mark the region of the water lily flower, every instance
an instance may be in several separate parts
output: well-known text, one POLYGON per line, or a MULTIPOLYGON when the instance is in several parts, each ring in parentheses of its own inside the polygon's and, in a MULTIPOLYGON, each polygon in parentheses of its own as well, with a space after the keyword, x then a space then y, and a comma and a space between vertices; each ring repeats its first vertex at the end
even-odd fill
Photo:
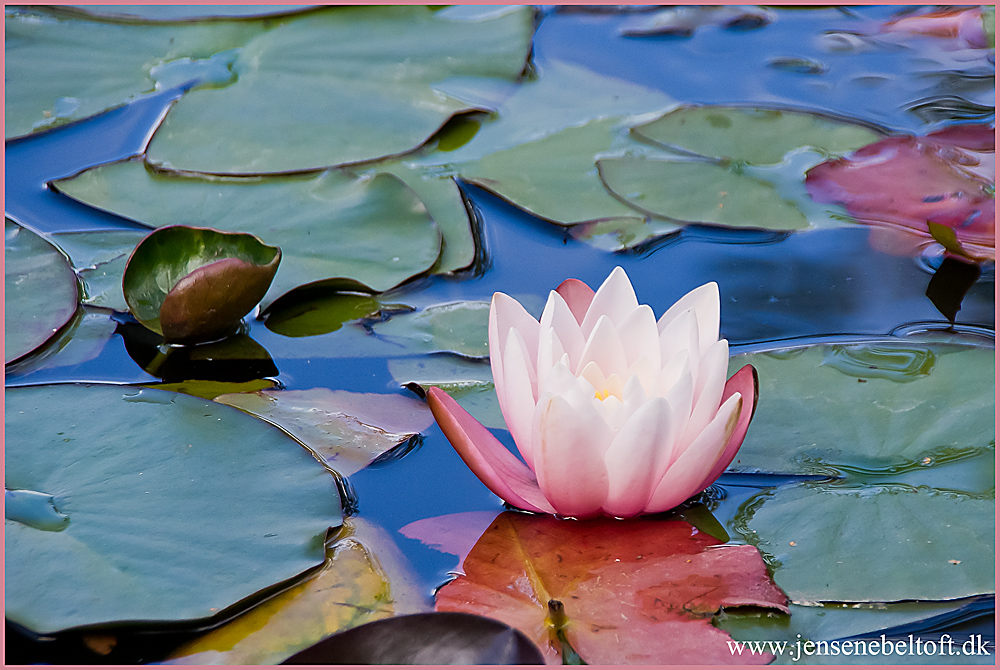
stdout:
POLYGON ((747 364, 727 381, 728 341, 719 338, 720 302, 718 286, 713 282, 692 290, 657 319, 649 305, 640 305, 626 273, 618 266, 596 292, 580 280, 568 279, 551 293, 540 319, 535 321, 516 300, 502 293, 494 294, 489 317, 490 360, 500 407, 523 462, 443 391, 435 387, 428 390, 428 402, 440 427, 465 462, 489 489, 511 505, 526 510, 579 518, 601 515, 625 517, 668 510, 707 488, 730 465, 746 434, 756 403, 756 372, 747 364))

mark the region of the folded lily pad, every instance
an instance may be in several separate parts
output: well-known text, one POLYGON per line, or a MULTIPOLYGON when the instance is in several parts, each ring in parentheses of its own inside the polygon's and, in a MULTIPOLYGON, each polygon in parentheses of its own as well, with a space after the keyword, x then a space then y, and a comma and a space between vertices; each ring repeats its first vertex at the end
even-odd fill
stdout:
POLYGON ((601 178, 607 188, 620 199, 640 211, 677 221, 769 230, 794 230, 808 227, 808 221, 795 205, 783 198, 772 184, 734 170, 725 165, 707 161, 685 160, 665 160, 657 158, 624 157, 600 159, 597 163, 601 178))
POLYGON ((462 301, 429 306, 418 312, 397 315, 388 320, 373 326, 374 332, 392 342, 402 344, 408 352, 423 353, 453 353, 472 358, 485 358, 489 357, 488 334, 489 302, 477 301, 462 301))
POLYGON ((391 449, 414 440, 420 432, 430 426, 433 420, 427 406, 417 399, 395 394, 367 394, 321 388, 306 390, 264 390, 251 393, 231 393, 218 396, 214 401, 235 407, 281 427, 342 475, 348 476, 362 469, 391 449))
POLYGON ((207 342, 233 333, 240 321, 260 300, 268 289, 281 261, 281 249, 264 244, 255 236, 186 226, 168 226, 152 232, 137 246, 130 257, 123 275, 123 293, 133 315, 143 325, 164 337, 169 343, 186 343, 207 342))
POLYGON ((301 176, 279 176, 248 179, 183 176, 149 170, 141 161, 127 161, 100 166, 54 184, 57 189, 81 202, 156 227, 171 225, 178 222, 252 234, 282 249, 282 263, 263 302, 264 308, 295 287, 335 279, 351 279, 375 291, 384 291, 432 268, 441 253, 441 238, 436 225, 412 190, 394 176, 380 173, 371 179, 336 170, 301 176))
POLYGON ((974 495, 897 485, 873 486, 858 488, 803 484, 763 494, 745 505, 746 517, 739 522, 745 540, 757 546, 773 565, 775 582, 796 602, 887 602, 913 600, 945 600, 995 592, 995 502, 992 494, 974 495))
POLYGON ((212 173, 250 174, 298 171, 362 162, 407 152, 423 144, 454 114, 474 109, 466 103, 433 90, 432 85, 453 76, 484 77, 515 81, 525 67, 534 28, 534 10, 526 5, 477 17, 456 17, 419 6, 340 7, 289 19, 243 45, 232 65, 237 81, 226 88, 193 90, 174 105, 147 148, 150 162, 165 168, 212 173))
POLYGON ((322 563, 326 530, 341 523, 339 494, 332 477, 313 457, 286 434, 234 409, 190 396, 163 391, 116 386, 65 384, 8 389, 6 393, 6 487, 13 491, 33 491, 68 521, 58 532, 7 519, 5 547, 7 567, 6 614, 9 619, 39 633, 104 623, 134 621, 163 622, 206 619, 322 563))
POLYGON ((829 474, 843 468, 853 471, 888 472, 933 463, 964 451, 988 449, 995 441, 995 353, 992 348, 903 341, 846 345, 819 345, 731 357, 730 371, 751 362, 758 371, 760 398, 754 419, 731 470, 815 474, 829 474))
POLYGON ((686 106, 671 111, 654 121, 634 127, 633 133, 641 139, 669 148, 708 157, 757 164, 779 163, 790 150, 809 146, 825 154, 839 155, 877 141, 882 137, 873 128, 857 123, 850 123, 823 115, 789 110, 742 107, 708 106, 686 106))
POLYGON ((384 531, 360 519, 350 519, 326 545, 326 559, 320 571, 305 581, 255 607, 246 613, 175 650, 166 664, 220 664, 229 665, 274 664, 334 633, 388 617, 420 611, 426 607, 403 557, 384 531))
POLYGON ((70 368, 97 358, 116 332, 118 324, 106 311, 81 308, 74 315, 69 322, 55 337, 50 344, 35 355, 8 365, 5 370, 8 375, 22 375, 41 370, 57 368, 70 368))
POLYGON ((77 18, 36 6, 31 8, 7 9, 5 20, 5 132, 7 138, 17 137, 95 115, 165 87, 193 81, 226 82, 233 76, 228 64, 232 54, 222 53, 240 46, 265 27, 261 20, 243 20, 165 25, 143 25, 77 18))
POLYGON ((137 245, 147 235, 149 231, 113 230, 53 233, 51 237, 52 241, 67 255, 83 284, 84 294, 81 298, 81 304, 124 312, 129 310, 122 291, 122 278, 128 258, 137 245))
POLYGON ((5 339, 5 363, 9 363, 30 353, 51 339, 77 312, 78 290, 77 278, 64 255, 46 240, 9 219, 5 219, 5 339))

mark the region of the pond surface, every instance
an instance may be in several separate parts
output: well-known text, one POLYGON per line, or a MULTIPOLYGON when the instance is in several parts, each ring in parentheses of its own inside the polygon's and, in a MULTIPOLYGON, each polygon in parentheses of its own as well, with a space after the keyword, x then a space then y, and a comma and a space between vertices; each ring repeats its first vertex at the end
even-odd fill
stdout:
MULTIPOLYGON (((694 287, 713 280, 719 284, 722 304, 721 331, 736 355, 803 345, 885 341, 903 337, 992 348, 995 318, 993 263, 987 261, 966 293, 954 288, 961 306, 953 323, 927 296, 928 285, 941 262, 940 249, 913 256, 882 252, 871 243, 871 228, 863 225, 819 226, 795 233, 689 224, 680 231, 613 254, 575 239, 566 229, 529 214, 477 185, 461 182, 462 193, 475 213, 479 249, 474 267, 451 276, 426 276, 379 295, 382 304, 399 303, 418 309, 454 301, 488 301, 496 290, 513 295, 537 316, 549 291, 570 276, 597 287, 616 265, 625 268, 639 297, 658 315, 694 287)), ((620 31, 646 14, 543 9, 533 41, 533 63, 543 71, 556 59, 657 90, 684 104, 789 106, 857 120, 903 134, 923 135, 956 123, 983 122, 961 107, 928 116, 928 100, 951 101, 958 90, 969 105, 992 107, 992 84, 929 64, 945 50, 925 35, 915 48, 835 50, 829 36, 887 22, 904 10, 898 7, 853 7, 802 10, 776 9, 768 26, 740 29, 705 22, 689 35, 627 36, 620 31)), ((149 230, 124 218, 89 207, 47 187, 48 182, 140 153, 180 89, 173 89, 62 128, 7 143, 6 210, 9 217, 41 233, 108 229, 149 230)), ((386 530, 403 553, 427 602, 456 568, 456 557, 398 533, 401 528, 422 519, 463 512, 501 512, 505 507, 469 470, 435 424, 410 451, 374 464, 347 478, 353 514, 386 530)), ((425 360, 427 355, 392 355, 391 343, 365 349, 378 332, 355 320, 327 334, 290 338, 270 330, 264 320, 247 319, 247 334, 269 354, 278 373, 266 375, 285 389, 325 388, 370 393, 403 393, 390 368, 390 360, 425 360)), ((118 312, 119 329, 92 359, 64 364, 58 355, 42 363, 27 359, 7 368, 7 387, 59 382, 151 383, 161 380, 139 367, 123 335, 134 321, 118 312)), ((725 475, 714 490, 714 515, 735 541, 745 529, 748 501, 783 484, 811 481, 817 477, 801 470, 777 478, 725 475)), ((993 447, 957 456, 929 475, 889 468, 868 470, 870 485, 928 486, 965 490, 977 471, 993 469, 993 447)), ((993 635, 992 599, 987 598, 943 629, 927 624, 929 631, 993 635)), ((20 660, 61 659, 59 649, 23 643, 20 660)), ((865 629, 875 632, 897 624, 888 619, 865 629)), ((507 431, 491 431, 508 446, 514 445, 507 431)), ((442 353, 431 357, 448 362, 456 357, 442 353)), ((129 660, 157 660, 138 653, 129 660)))

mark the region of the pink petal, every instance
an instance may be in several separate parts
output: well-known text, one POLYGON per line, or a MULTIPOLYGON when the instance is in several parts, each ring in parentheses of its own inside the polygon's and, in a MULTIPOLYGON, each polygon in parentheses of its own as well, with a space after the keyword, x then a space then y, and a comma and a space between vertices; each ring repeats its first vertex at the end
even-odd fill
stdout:
POLYGON ((630 313, 638 307, 638 303, 634 290, 628 277, 624 270, 619 266, 614 269, 598 289, 581 323, 581 328, 585 338, 589 337, 599 320, 603 317, 608 317, 615 326, 621 324, 630 313))
POLYGON ((642 304, 628 316, 618 327, 619 334, 626 356, 626 363, 630 366, 644 356, 649 360, 649 364, 653 370, 659 370, 661 366, 659 334, 654 313, 648 305, 642 304))
POLYGON ((684 312, 690 309, 694 312, 698 332, 697 337, 700 352, 704 353, 711 344, 719 339, 720 305, 719 288, 715 282, 709 282, 690 291, 683 296, 660 317, 658 324, 661 334, 669 326, 671 322, 684 312))
POLYGON ((609 317, 603 315, 597 322, 586 344, 578 365, 578 370, 582 370, 590 362, 596 363, 606 377, 615 374, 627 374, 628 367, 623 346, 617 330, 609 317))
POLYGON ((735 432, 735 428, 739 423, 739 417, 733 415, 737 409, 736 405, 743 406, 751 403, 742 403, 740 395, 734 395, 725 402, 708 425, 668 469, 657 485, 644 511, 648 513, 655 513, 671 509, 705 488, 701 486, 724 453, 729 442, 728 438, 735 432))
POLYGON ((550 396, 540 400, 534 435, 534 449, 539 488, 556 512, 564 516, 582 518, 597 515, 608 494, 608 476, 603 457, 613 435, 600 417, 587 404, 578 410, 564 396, 550 396))
POLYGON ((728 341, 723 339, 716 342, 705 352, 699 365, 699 372, 694 384, 691 414, 680 441, 682 448, 691 443, 717 413, 722 401, 722 396, 726 382, 726 372, 728 365, 728 341))
MULTIPOLYGON (((540 332, 544 333, 548 330, 555 334, 565 353, 569 354, 571 365, 574 370, 586 343, 575 316, 564 299, 559 293, 552 290, 540 320, 540 332)), ((538 370, 541 370, 543 363, 543 349, 546 342, 540 337, 538 370)), ((553 357, 550 367, 560 357, 553 357)))
POLYGON ((428 404, 442 431, 471 470, 492 492, 515 507, 536 512, 554 513, 554 509, 545 499, 531 470, 520 461, 481 424, 470 415, 453 399, 445 392, 435 386, 427 391, 428 404))
POLYGON ((504 352, 503 375, 504 391, 503 395, 497 394, 501 410, 508 428, 521 454, 530 469, 534 466, 531 443, 532 435, 532 426, 535 408, 536 381, 530 354, 519 331, 512 328, 508 334, 504 352))
POLYGON ((588 309, 594 297, 595 293, 587 284, 577 279, 572 278, 564 280, 556 289, 556 292, 560 294, 564 299, 578 323, 582 323, 588 309))
POLYGON ((734 459, 743 442, 757 405, 758 395, 758 382, 756 370, 752 365, 746 365, 734 374, 726 383, 722 397, 723 403, 735 393, 740 393, 743 399, 742 409, 736 426, 726 445, 725 450, 717 463, 701 486, 701 490, 707 488, 721 475, 734 459))

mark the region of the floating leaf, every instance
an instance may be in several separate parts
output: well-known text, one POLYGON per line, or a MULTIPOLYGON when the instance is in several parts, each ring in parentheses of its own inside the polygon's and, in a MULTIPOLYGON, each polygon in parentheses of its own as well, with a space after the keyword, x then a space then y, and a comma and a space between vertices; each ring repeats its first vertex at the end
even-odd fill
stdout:
POLYGON ((30 8, 7 9, 5 20, 5 130, 7 138, 21 136, 94 115, 160 89, 196 80, 223 83, 233 77, 229 65, 232 53, 221 53, 239 46, 264 29, 263 21, 244 20, 165 25, 140 25, 74 18, 35 6, 30 8))
POLYGON ((65 256, 44 239, 9 219, 5 219, 5 364, 25 356, 52 338, 77 312, 78 289, 76 277, 65 256))
POLYGON ((635 157, 601 159, 597 163, 601 178, 608 189, 623 201, 641 211, 678 221, 770 230, 793 230, 806 228, 809 222, 792 203, 782 198, 772 184, 735 171, 724 165, 709 162, 688 160, 669 160, 635 157))
POLYGON ((305 581, 279 594, 222 626, 180 647, 172 653, 168 664, 222 664, 229 665, 274 664, 338 631, 350 629, 368 622, 423 609, 423 599, 417 593, 403 558, 384 532, 360 519, 346 520, 340 532, 327 543, 326 560, 319 572, 305 581))
POLYGON ((812 197, 819 202, 841 204, 859 223, 894 227, 930 239, 927 221, 951 228, 966 252, 981 257, 995 258, 995 203, 992 183, 968 170, 981 161, 947 141, 948 137, 892 137, 867 146, 846 157, 816 166, 807 172, 806 185, 812 197))
POLYGON ((432 612, 381 620, 332 636, 286 660, 283 664, 308 665, 328 664, 431 665, 537 665, 545 663, 542 654, 520 631, 488 618, 459 612, 432 612))
POLYGON ((410 387, 417 386, 422 394, 433 385, 445 391, 478 421, 489 428, 506 430, 507 426, 502 415, 493 382, 492 372, 488 362, 470 361, 454 356, 445 355, 419 358, 400 358, 388 360, 389 372, 400 385, 410 387))
POLYGON ((429 306, 418 312, 397 315, 387 321, 373 325, 374 333, 406 347, 407 352, 430 353, 453 353, 472 358, 488 358, 489 354, 487 331, 490 303, 481 301, 462 301, 429 306))
POLYGON ((310 5, 124 5, 77 5, 61 7, 61 11, 78 12, 103 18, 149 21, 187 21, 203 19, 242 18, 280 15, 300 12, 314 8, 310 5))
MULTIPOLYGON (((760 557, 751 546, 718 546, 715 540, 682 521, 621 520, 567 521, 551 517, 501 513, 463 562, 464 575, 440 588, 435 596, 438 611, 466 611, 494 617, 521 630, 541 648, 549 663, 560 660, 561 636, 587 664, 676 663, 731 663, 734 659, 727 646, 728 635, 710 625, 710 617, 724 606, 754 605, 785 610, 785 595, 771 583, 760 557)), ((768 662, 769 657, 743 660, 768 662)))
POLYGON ((223 394, 215 398, 216 402, 236 407, 281 427, 345 477, 362 469, 389 450, 414 440, 419 432, 429 427, 433 420, 425 404, 416 399, 394 394, 371 394, 317 388, 308 390, 265 390, 252 393, 223 394))
POLYGON ((212 229, 183 226, 169 226, 150 233, 137 247, 129 259, 123 277, 123 293, 133 315, 143 325, 164 337, 167 342, 188 343, 211 341, 232 333, 242 318, 257 304, 267 291, 280 263, 281 253, 279 248, 265 245, 253 235, 227 233, 212 229))
POLYGON ((174 105, 152 139, 148 149, 149 161, 164 168, 212 173, 249 174, 299 171, 367 161, 408 152, 426 142, 452 115, 472 109, 468 104, 435 91, 431 85, 451 77, 484 77, 515 81, 524 69, 534 27, 534 10, 526 5, 479 17, 460 17, 418 6, 370 7, 340 7, 289 19, 244 45, 231 65, 238 78, 230 87, 191 91, 174 105))
POLYGON ((6 371, 8 375, 21 375, 40 370, 56 368, 69 368, 97 358, 114 335, 119 324, 105 312, 96 310, 80 309, 63 329, 58 333, 49 346, 42 350, 36 355, 7 366, 6 371))
POLYGON ((763 493, 744 506, 746 517, 739 522, 745 540, 756 545, 774 566, 774 580, 794 601, 817 602, 888 602, 908 600, 944 600, 995 592, 994 503, 993 495, 971 495, 898 485, 870 486, 858 488, 803 484, 763 493))
POLYGON ((636 127, 632 130, 639 138, 671 149, 689 152, 707 157, 756 164, 780 163, 788 152, 803 147, 811 147, 825 154, 842 154, 879 140, 881 136, 870 127, 817 114, 788 110, 747 107, 701 106, 688 106, 673 110, 654 121, 636 127))
POLYGON ((245 382, 237 382, 206 380, 188 380, 177 382, 167 382, 148 384, 144 384, 144 386, 160 390, 176 392, 211 400, 223 394, 244 393, 266 390, 277 386, 275 381, 264 379, 258 379, 245 382))
POLYGON ((252 234, 282 248, 282 263, 263 303, 265 308, 282 294, 303 285, 343 278, 354 280, 375 291, 384 291, 432 268, 441 253, 441 238, 436 226, 415 194, 396 177, 384 173, 369 179, 338 170, 303 176, 283 176, 248 179, 182 176, 149 170, 141 161, 127 161, 95 167, 69 180, 56 181, 57 189, 86 204, 157 227, 171 225, 178 222, 252 234))
POLYGON ((70 519, 63 531, 51 532, 8 520, 5 541, 8 576, 6 598, 7 618, 39 633, 110 622, 203 620, 321 563, 327 527, 340 525, 339 495, 332 477, 305 450, 283 433, 233 409, 193 397, 162 391, 107 385, 53 385, 6 389, 6 487, 51 495, 55 509, 70 519))
POLYGON ((272 305, 265 321, 266 327, 273 332, 289 337, 307 337, 325 334, 337 331, 347 322, 356 320, 379 311, 381 303, 371 295, 363 293, 335 292, 319 290, 309 292, 309 296, 291 300, 282 300, 272 305))
POLYGON ((902 341, 855 344, 804 346, 766 353, 732 356, 730 371, 751 362, 758 371, 760 399, 751 427, 731 470, 825 475, 842 468, 854 471, 886 472, 919 465, 926 458, 928 463, 987 448, 995 441, 995 351, 991 348, 902 341))
POLYGON ((149 231, 115 230, 53 233, 51 240, 70 257, 70 261, 84 285, 84 294, 81 299, 82 304, 125 312, 129 310, 122 291, 122 278, 128 259, 135 248, 147 235, 149 231))

